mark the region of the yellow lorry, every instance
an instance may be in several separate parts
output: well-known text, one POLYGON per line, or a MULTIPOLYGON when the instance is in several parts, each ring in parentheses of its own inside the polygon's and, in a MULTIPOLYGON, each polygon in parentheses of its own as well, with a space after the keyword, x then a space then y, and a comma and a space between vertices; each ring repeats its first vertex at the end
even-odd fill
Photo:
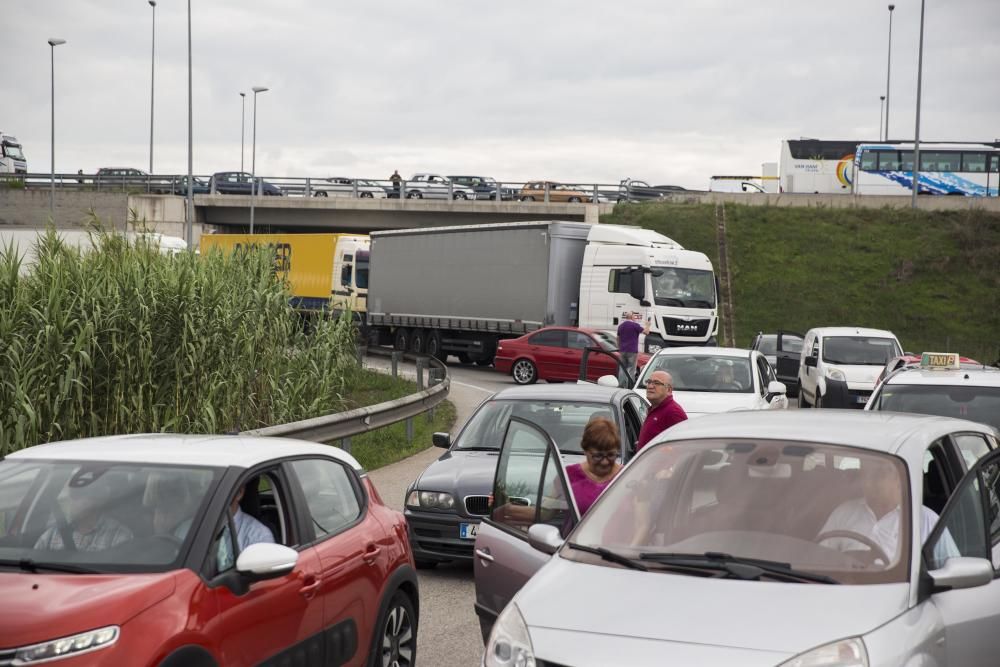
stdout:
POLYGON ((200 251, 205 254, 215 249, 231 253, 245 251, 257 247, 270 248, 274 254, 274 268, 289 284, 293 307, 304 310, 332 311, 335 316, 348 308, 359 321, 363 321, 367 305, 370 241, 368 235, 319 233, 313 234, 210 234, 201 236, 200 251))

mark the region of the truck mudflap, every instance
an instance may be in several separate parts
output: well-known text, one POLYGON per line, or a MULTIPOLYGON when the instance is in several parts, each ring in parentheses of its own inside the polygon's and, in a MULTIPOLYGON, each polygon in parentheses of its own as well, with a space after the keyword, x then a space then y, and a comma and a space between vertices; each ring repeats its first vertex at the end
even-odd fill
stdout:
POLYGON ((855 407, 851 402, 851 398, 846 381, 838 381, 827 378, 826 383, 826 390, 822 398, 822 407, 827 408, 836 408, 843 409, 855 407))

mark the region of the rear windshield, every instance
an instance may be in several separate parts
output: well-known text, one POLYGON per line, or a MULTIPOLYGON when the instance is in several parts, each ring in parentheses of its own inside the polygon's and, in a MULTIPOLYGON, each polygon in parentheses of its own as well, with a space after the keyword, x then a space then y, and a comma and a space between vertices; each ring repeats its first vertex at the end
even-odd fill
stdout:
POLYGON ((904 412, 960 418, 987 424, 1000 429, 1000 387, 951 386, 927 385, 890 385, 885 386, 873 403, 872 409, 889 411, 904 412))

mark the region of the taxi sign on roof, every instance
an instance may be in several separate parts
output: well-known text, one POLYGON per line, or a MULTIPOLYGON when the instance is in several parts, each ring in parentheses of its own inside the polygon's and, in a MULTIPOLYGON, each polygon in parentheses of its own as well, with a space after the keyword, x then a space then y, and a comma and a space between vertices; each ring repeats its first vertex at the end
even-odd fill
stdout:
POLYGON ((935 369, 947 369, 958 370, 961 368, 960 363, 960 356, 956 353, 924 352, 921 357, 920 365, 922 368, 935 369))

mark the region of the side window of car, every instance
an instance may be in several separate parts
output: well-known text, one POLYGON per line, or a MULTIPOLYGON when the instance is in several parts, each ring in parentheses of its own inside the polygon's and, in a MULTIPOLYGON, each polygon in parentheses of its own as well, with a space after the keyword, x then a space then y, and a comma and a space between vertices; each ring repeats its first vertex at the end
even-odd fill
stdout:
POLYGON ((611 293, 619 293, 630 294, 630 273, 617 269, 612 269, 609 273, 609 278, 608 291, 611 293))
POLYGON ((547 331, 542 331, 532 336, 529 340, 529 344, 533 345, 559 347, 565 347, 565 332, 561 330, 551 330, 547 331))
POLYGON ((991 451, 990 445, 985 435, 976 433, 968 433, 964 434, 958 434, 953 437, 964 461, 966 469, 971 469, 980 458, 991 451))
POLYGON ((301 486, 307 505, 310 521, 317 539, 321 539, 339 532, 351 525, 360 517, 362 505, 353 477, 344 464, 328 459, 313 458, 293 461, 289 464, 301 486))
POLYGON ((625 417, 625 428, 628 441, 623 448, 623 458, 627 459, 634 450, 644 417, 641 417, 638 408, 639 402, 630 398, 623 404, 623 409, 625 417))
POLYGON ((759 393, 763 396, 767 394, 767 387, 773 375, 769 362, 762 356, 756 358, 757 369, 759 376, 760 384, 759 389, 759 393))
MULTIPOLYGON (((931 539, 924 547, 923 553, 930 570, 941 568, 948 558, 960 556, 987 558, 981 485, 979 476, 971 476, 957 491, 947 512, 939 522, 931 539)), ((996 558, 993 558, 995 568, 998 564, 996 558)), ((998 472, 994 463, 994 473, 998 472)))
POLYGON ((582 350, 591 347, 596 347, 596 343, 587 335, 576 331, 569 331, 567 334, 568 347, 572 349, 578 349, 582 350))

